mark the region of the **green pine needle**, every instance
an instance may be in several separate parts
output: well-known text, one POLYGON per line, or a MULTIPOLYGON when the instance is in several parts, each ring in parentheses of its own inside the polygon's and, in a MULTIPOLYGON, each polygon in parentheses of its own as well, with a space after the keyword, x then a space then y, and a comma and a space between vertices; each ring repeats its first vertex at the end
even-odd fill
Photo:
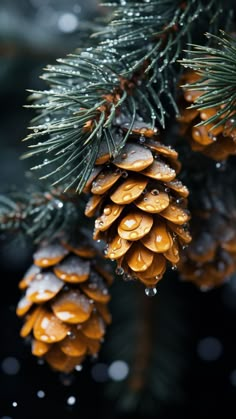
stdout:
POLYGON ((35 185, 31 185, 24 191, 11 191, 8 196, 0 195, 0 233, 16 233, 21 234, 24 238, 28 237, 38 244, 44 240, 51 239, 58 234, 67 233, 77 224, 80 216, 79 203, 74 202, 71 196, 62 195, 62 190, 54 188, 49 191, 45 191, 35 185))
POLYGON ((212 129, 227 124, 231 130, 236 129, 236 119, 233 118, 236 113, 236 39, 221 31, 221 35, 217 36, 207 33, 206 36, 212 40, 216 47, 209 47, 197 45, 193 45, 193 50, 191 53, 191 58, 182 60, 183 66, 191 69, 197 72, 202 77, 197 82, 183 86, 188 88, 188 90, 198 90, 203 92, 195 101, 191 108, 196 108, 200 110, 211 108, 217 108, 217 113, 206 120, 197 125, 203 125, 213 123, 212 129))

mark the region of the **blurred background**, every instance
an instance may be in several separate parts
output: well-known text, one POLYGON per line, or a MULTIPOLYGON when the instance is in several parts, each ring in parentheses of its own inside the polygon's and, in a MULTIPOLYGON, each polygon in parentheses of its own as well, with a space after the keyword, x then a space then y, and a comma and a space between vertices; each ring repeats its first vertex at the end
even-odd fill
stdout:
MULTIPOLYGON (((30 111, 22 107, 27 101, 27 89, 40 89, 45 87, 39 77, 45 65, 83 45, 84 34, 92 28, 91 20, 95 17, 104 17, 105 9, 99 8, 95 0, 0 0, 0 189, 1 193, 12 187, 23 188, 24 174, 29 168, 30 162, 18 160, 25 147, 20 141, 26 134, 26 129, 32 115, 30 111)), ((20 295, 16 285, 31 262, 31 246, 27 245, 5 243, 2 237, 0 255, 1 279, 1 315, 0 376, 1 383, 0 400, 0 419, 28 419, 45 417, 70 418, 99 416, 103 418, 134 417, 132 413, 119 413, 114 407, 118 400, 106 398, 107 387, 113 382, 123 383, 129 371, 129 366, 118 356, 108 363, 105 352, 96 362, 92 361, 81 370, 70 376, 54 373, 44 364, 31 356, 30 349, 19 336, 20 323, 15 314, 15 308, 20 295)), ((186 339, 184 345, 178 347, 185 365, 181 383, 183 396, 177 404, 167 398, 163 407, 157 402, 153 410, 153 415, 158 418, 187 417, 196 418, 213 417, 235 418, 236 382, 236 277, 219 289, 204 293, 197 290, 193 285, 181 283, 174 272, 170 281, 169 292, 175 293, 184 309, 186 339)), ((164 293, 156 297, 156 303, 164 297, 164 293)), ((99 22, 92 27, 99 29, 99 22)), ((141 416, 137 411, 134 418, 141 416)))

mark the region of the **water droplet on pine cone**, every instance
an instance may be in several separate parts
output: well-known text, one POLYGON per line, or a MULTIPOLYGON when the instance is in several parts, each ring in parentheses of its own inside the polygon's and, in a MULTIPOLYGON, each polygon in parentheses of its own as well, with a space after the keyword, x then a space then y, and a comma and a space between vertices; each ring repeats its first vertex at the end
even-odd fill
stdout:
POLYGON ((116 272, 117 276, 118 274, 119 276, 124 274, 124 269, 121 267, 117 267, 116 272))
POLYGON ((155 189, 154 188, 151 192, 152 195, 158 195, 159 194, 159 190, 155 189))
POLYGON ((126 273, 124 273, 123 276, 123 280, 126 281, 132 281, 134 278, 130 275, 126 273))
POLYGON ((158 290, 154 287, 147 287, 145 290, 145 294, 149 297, 154 297, 156 295, 157 291, 158 290))

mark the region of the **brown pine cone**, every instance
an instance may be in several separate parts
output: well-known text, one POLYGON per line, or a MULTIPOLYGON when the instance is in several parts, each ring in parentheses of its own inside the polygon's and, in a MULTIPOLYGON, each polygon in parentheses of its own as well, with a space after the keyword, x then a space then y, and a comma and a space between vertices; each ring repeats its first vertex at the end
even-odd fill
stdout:
MULTIPOLYGON (((203 93, 202 91, 190 90, 185 86, 183 89, 183 97, 179 107, 180 107, 180 115, 178 119, 180 123, 180 134, 189 139, 193 151, 198 151, 215 160, 219 161, 227 159, 229 155, 236 155, 236 130, 231 128, 231 123, 230 119, 224 126, 223 124, 211 130, 211 128, 217 123, 215 122, 200 126, 195 126, 202 121, 204 121, 213 116, 218 112, 219 108, 210 108, 202 110, 194 109, 187 109, 203 93)), ((181 80, 181 85, 195 83, 201 78, 196 72, 192 71, 186 73, 181 80)))
POLYGON ((193 239, 191 243, 183 252, 181 262, 177 265, 183 279, 192 282, 202 290, 207 290, 218 286, 224 283, 236 270, 236 229, 227 224, 226 220, 219 215, 215 214, 206 214, 204 219, 202 213, 202 217, 198 217, 194 220, 193 239))
POLYGON ((117 274, 124 275, 126 279, 131 278, 137 278, 148 287, 146 293, 150 295, 156 292, 154 286, 162 278, 166 268, 167 261, 171 262, 174 267, 179 260, 179 247, 190 242, 191 238, 186 228, 186 224, 190 218, 186 206, 186 199, 189 190, 176 178, 176 173, 179 169, 178 154, 171 147, 161 144, 156 137, 150 138, 150 130, 142 128, 139 144, 137 140, 135 131, 121 152, 113 161, 109 161, 109 155, 105 153, 100 156, 96 166, 85 188, 85 192, 91 192, 92 195, 86 207, 85 214, 89 217, 100 214, 95 222, 94 240, 104 239, 107 243, 107 247, 105 251, 106 257, 117 262, 117 274))
POLYGON ((75 244, 68 242, 56 242, 40 247, 34 255, 34 264, 26 273, 19 286, 25 293, 23 297, 19 302, 17 309, 17 316, 25 316, 25 322, 20 335, 25 338, 31 334, 32 340, 32 354, 45 359, 54 370, 69 372, 84 361, 87 354, 96 355, 100 348, 101 342, 104 336, 106 327, 111 321, 111 317, 107 307, 110 297, 107 286, 110 282, 110 277, 98 264, 99 262, 94 259, 96 251, 87 245, 79 237, 80 242, 75 244))

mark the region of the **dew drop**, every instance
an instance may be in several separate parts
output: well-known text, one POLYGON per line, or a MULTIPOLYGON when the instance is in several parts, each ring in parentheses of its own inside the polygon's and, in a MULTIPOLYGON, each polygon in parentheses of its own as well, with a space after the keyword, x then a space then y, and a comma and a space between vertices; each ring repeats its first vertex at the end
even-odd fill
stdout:
POLYGON ((134 278, 130 275, 126 273, 124 273, 123 276, 123 280, 126 281, 132 281, 134 278))
POLYGON ((118 274, 119 276, 124 274, 124 269, 121 267, 117 267, 116 272, 117 276, 118 274))
POLYGON ((151 192, 152 195, 158 195, 159 193, 160 192, 156 189, 153 189, 151 192))
POLYGON ((141 144, 145 143, 146 139, 145 139, 144 135, 141 135, 139 139, 139 141, 141 144))
POLYGON ((67 400, 67 404, 70 406, 73 406, 76 402, 76 398, 73 396, 69 396, 67 400))
POLYGON ((104 208, 104 214, 106 215, 110 215, 112 211, 110 206, 108 206, 104 208))
POLYGON ((158 290, 154 287, 148 287, 146 288, 145 289, 145 294, 149 297, 154 297, 156 295, 157 291, 158 290))
POLYGON ((75 368, 75 370, 79 372, 82 371, 83 367, 82 365, 76 365, 75 368))

